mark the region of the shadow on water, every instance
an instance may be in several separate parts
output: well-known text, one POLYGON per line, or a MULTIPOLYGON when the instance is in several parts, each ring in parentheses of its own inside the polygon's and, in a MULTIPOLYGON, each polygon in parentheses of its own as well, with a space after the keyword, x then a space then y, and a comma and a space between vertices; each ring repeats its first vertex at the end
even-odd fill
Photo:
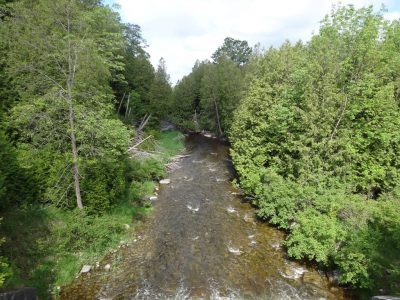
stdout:
POLYGON ((240 191, 234 188, 230 181, 235 174, 228 153, 228 146, 215 139, 195 134, 188 136, 186 143, 187 155, 180 162, 180 167, 168 175, 172 183, 160 187, 159 198, 155 204, 155 211, 138 233, 137 241, 107 258, 103 264, 112 259, 118 258, 119 266, 111 272, 107 272, 101 267, 89 275, 81 276, 70 286, 65 288, 62 294, 62 299, 198 299, 345 299, 343 291, 330 285, 326 278, 311 268, 286 259, 281 247, 284 233, 257 220, 252 207, 238 195, 240 191))

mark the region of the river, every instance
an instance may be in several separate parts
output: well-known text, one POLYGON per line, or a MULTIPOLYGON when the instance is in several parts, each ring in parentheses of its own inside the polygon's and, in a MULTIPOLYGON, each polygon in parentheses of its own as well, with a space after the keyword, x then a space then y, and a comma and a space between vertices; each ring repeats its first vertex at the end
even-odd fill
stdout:
POLYGON ((233 167, 228 155, 228 146, 215 139, 197 134, 187 136, 186 143, 187 155, 180 160, 178 168, 168 174, 172 183, 160 186, 158 199, 154 204, 154 211, 139 230, 133 243, 108 256, 99 268, 86 275, 82 275, 63 291, 61 299, 311 299, 346 299, 343 290, 330 285, 326 277, 314 269, 288 259, 281 247, 284 237, 284 233, 256 219, 254 209, 230 182, 234 175, 233 167), (111 262, 112 271, 105 271, 103 267, 106 262, 111 262))

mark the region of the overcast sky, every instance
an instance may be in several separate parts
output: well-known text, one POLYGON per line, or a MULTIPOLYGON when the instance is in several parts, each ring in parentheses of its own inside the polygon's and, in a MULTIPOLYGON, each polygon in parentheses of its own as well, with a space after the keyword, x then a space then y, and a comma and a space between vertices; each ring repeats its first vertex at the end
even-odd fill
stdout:
MULTIPOLYGON (((106 3, 115 3, 119 4, 123 21, 138 24, 142 29, 142 33, 148 44, 147 52, 150 54, 152 63, 156 66, 161 56, 165 58, 167 65, 167 70, 171 77, 171 83, 175 84, 177 80, 190 72, 196 60, 203 60, 209 58, 214 51, 222 44, 225 37, 231 37, 236 39, 247 40, 251 46, 259 42, 261 46, 267 48, 272 45, 278 46, 285 40, 295 41, 301 39, 305 42, 319 27, 319 22, 331 9, 333 4, 339 3, 333 0, 203 0, 105 0, 106 3)), ((348 1, 344 0, 340 2, 346 4, 351 3, 358 7, 373 4, 376 9, 380 9, 382 2, 388 10, 387 18, 400 18, 400 0, 358 0, 348 1)))

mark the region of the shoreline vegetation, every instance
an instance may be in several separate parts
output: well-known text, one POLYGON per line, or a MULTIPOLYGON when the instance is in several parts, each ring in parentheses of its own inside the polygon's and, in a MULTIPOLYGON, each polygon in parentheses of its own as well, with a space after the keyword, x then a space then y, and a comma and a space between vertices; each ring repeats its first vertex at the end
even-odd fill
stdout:
POLYGON ((171 158, 183 149, 183 135, 178 131, 154 132, 155 140, 147 145, 143 145, 144 149, 152 149, 157 151, 157 155, 151 157, 131 159, 135 167, 129 175, 131 181, 125 192, 124 196, 107 211, 100 215, 90 215, 84 210, 65 210, 52 205, 31 205, 11 209, 2 213, 3 219, 1 233, 6 239, 3 245, 3 254, 9 258, 9 272, 3 289, 11 289, 26 286, 36 287, 40 299, 56 296, 60 290, 61 286, 68 284, 78 275, 83 265, 95 266, 99 262, 110 252, 122 244, 130 244, 135 238, 135 231, 152 208, 146 198, 154 194, 155 183, 165 175, 165 166, 171 158))
POLYGON ((168 112, 166 108, 173 93, 163 58, 155 69, 152 65, 139 25, 122 22, 120 14, 100 1, 52 0, 29 1, 25 0, 2 0, 0 4, 0 170, 0 286, 2 290, 28 285, 36 288, 40 298, 45 299, 57 294, 59 286, 68 283, 79 271, 83 264, 93 264, 101 259, 107 251, 132 235, 140 220, 150 209, 142 196, 153 193, 154 181, 162 177, 166 160, 183 146, 178 132, 160 132, 160 121, 166 119, 168 112), (142 141, 139 148, 143 153, 152 152, 149 156, 130 158, 133 154, 127 150, 136 145, 138 141, 142 141))

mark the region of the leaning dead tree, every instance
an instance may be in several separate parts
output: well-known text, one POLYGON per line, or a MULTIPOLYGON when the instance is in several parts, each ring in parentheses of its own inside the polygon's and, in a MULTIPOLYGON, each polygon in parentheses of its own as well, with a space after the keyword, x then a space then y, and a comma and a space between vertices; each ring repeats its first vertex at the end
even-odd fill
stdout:
POLYGON ((144 133, 143 131, 145 127, 148 123, 151 117, 151 114, 146 113, 139 124, 136 129, 136 134, 133 140, 132 141, 132 146, 128 148, 128 153, 130 153, 132 157, 133 156, 139 156, 144 157, 153 156, 158 154, 158 152, 147 149, 143 149, 144 144, 149 144, 151 145, 146 148, 150 148, 152 149, 156 148, 156 143, 153 136, 151 135, 144 137, 144 133))
POLYGON ((137 127, 136 129, 135 127, 136 134, 133 143, 135 144, 140 143, 143 139, 143 131, 145 127, 148 123, 151 117, 151 114, 147 114, 147 112, 137 127))
POLYGON ((142 120, 140 124, 137 129, 137 132, 142 132, 144 128, 147 124, 150 119, 151 115, 152 114, 146 114, 142 120))

